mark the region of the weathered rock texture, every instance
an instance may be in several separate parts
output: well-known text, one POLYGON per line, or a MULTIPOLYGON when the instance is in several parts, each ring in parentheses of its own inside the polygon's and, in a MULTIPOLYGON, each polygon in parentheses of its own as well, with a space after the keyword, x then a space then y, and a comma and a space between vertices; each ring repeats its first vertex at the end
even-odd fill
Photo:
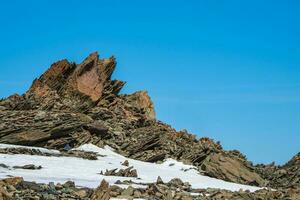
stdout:
POLYGON ((125 190, 124 185, 130 184, 126 182, 119 182, 123 185, 119 188, 118 184, 109 185, 104 179, 96 189, 76 187, 75 183, 69 181, 63 184, 58 183, 55 185, 52 181, 48 184, 43 184, 25 181, 20 177, 14 177, 1 180, 0 181, 0 198, 4 200, 22 200, 26 199, 47 200, 62 200, 81 199, 86 200, 90 199, 95 200, 124 199, 151 199, 158 200, 162 199, 169 200, 222 200, 226 199, 239 200, 243 199, 248 200, 269 200, 280 199, 299 200, 300 196, 300 192, 299 188, 297 189, 274 190, 264 189, 251 193, 248 191, 242 191, 234 192, 217 189, 192 189, 189 183, 185 183, 178 179, 173 179, 167 183, 160 182, 147 184, 144 188, 134 188, 130 185, 125 190))
MULTIPOLYGON (((177 131, 168 125, 156 120, 153 104, 146 91, 123 95, 118 94, 124 85, 124 81, 110 80, 116 65, 115 58, 100 59, 97 53, 92 53, 80 65, 64 60, 56 62, 39 78, 34 81, 30 89, 22 96, 16 94, 0 101, 0 142, 13 144, 32 145, 60 149, 75 147, 87 143, 92 143, 99 146, 109 145, 125 156, 149 162, 159 162, 167 158, 173 158, 197 166, 200 173, 233 182, 262 186, 273 180, 263 172, 266 167, 254 167, 239 151, 224 151, 219 143, 207 138, 198 139, 185 131, 177 131)), ((300 182, 288 176, 287 181, 300 182)), ((289 170, 296 164, 292 163, 286 166, 289 170)))
POLYGON ((272 187, 273 188, 279 188, 277 187, 284 188, 300 188, 300 153, 299 153, 293 157, 289 162, 282 166, 277 166, 273 163, 269 165, 257 165, 255 169, 257 173, 261 175, 264 179, 268 180, 268 186, 272 187))

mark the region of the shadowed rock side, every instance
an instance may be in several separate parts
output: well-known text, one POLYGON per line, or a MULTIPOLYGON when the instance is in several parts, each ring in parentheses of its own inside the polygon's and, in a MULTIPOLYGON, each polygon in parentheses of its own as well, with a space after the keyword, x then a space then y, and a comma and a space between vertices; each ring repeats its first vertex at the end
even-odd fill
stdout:
POLYGON ((259 186, 266 186, 271 180, 262 171, 267 167, 254 167, 239 151, 224 151, 219 143, 207 138, 198 139, 185 131, 176 131, 171 127, 155 119, 155 113, 153 104, 146 91, 142 91, 131 94, 122 95, 118 94, 124 85, 124 81, 110 80, 116 65, 115 58, 100 59, 97 53, 92 53, 80 64, 71 63, 66 60, 56 62, 39 78, 34 81, 30 89, 23 95, 13 95, 0 101, 0 142, 13 144, 32 145, 50 148, 61 149, 68 147, 75 147, 87 143, 92 143, 100 147, 108 144, 122 154, 132 158, 150 162, 159 162, 167 158, 173 158, 197 166, 200 173, 228 181, 259 186))

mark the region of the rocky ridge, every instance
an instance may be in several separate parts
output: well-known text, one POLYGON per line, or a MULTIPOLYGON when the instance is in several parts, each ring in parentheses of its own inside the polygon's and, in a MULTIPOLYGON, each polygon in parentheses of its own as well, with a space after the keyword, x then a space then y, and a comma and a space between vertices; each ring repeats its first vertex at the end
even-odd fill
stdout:
POLYGON ((116 66, 116 61, 114 57, 107 59, 100 59, 97 53, 91 53, 82 63, 78 64, 63 60, 54 63, 42 76, 35 80, 29 90, 23 95, 13 95, 0 101, 0 143, 4 143, 37 146, 61 150, 79 146, 86 143, 91 143, 101 147, 108 144, 124 156, 149 162, 160 162, 166 158, 173 158, 198 167, 199 172, 206 175, 232 182, 260 186, 270 186, 276 188, 299 186, 299 154, 283 167, 263 165, 255 166, 250 162, 239 151, 225 151, 220 144, 208 138, 199 139, 185 131, 177 131, 168 125, 156 120, 154 106, 146 91, 141 91, 131 94, 118 94, 126 82, 110 79, 116 66))

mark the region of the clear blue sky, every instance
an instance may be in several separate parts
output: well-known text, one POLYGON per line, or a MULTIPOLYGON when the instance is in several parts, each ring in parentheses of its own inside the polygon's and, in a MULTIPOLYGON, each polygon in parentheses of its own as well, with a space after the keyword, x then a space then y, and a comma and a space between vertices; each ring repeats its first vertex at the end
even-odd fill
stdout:
POLYGON ((158 119, 169 123, 177 129, 185 129, 201 137, 206 136, 219 140, 226 149, 238 149, 254 162, 272 162, 283 163, 300 150, 300 26, 299 1, 260 0, 244 1, 237 0, 201 1, 139 1, 108 0, 104 1, 55 0, 33 1, 1 1, 0 10, 0 98, 15 93, 22 93, 26 91, 34 78, 38 77, 54 61, 65 58, 78 63, 91 52, 98 51, 102 57, 117 56, 118 67, 114 77, 128 82, 123 92, 129 93, 139 90, 148 90, 155 103, 158 119))

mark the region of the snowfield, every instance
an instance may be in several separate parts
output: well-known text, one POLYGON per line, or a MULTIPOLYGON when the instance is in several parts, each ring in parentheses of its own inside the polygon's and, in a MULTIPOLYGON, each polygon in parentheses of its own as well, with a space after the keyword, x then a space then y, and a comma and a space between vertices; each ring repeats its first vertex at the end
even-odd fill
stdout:
MULTIPOLYGON (((73 157, 41 156, 31 155, 23 155, 19 154, 15 155, 4 154, 0 154, 0 162, 1 163, 11 167, 9 169, 0 167, 0 178, 5 178, 9 176, 20 176, 29 181, 34 181, 40 183, 58 182, 63 183, 70 180, 75 182, 77 186, 96 188, 100 183, 104 179, 113 185, 118 180, 132 180, 135 184, 131 185, 134 187, 145 187, 144 183, 155 183, 159 175, 165 183, 174 178, 180 178, 183 182, 188 182, 196 189, 200 188, 204 189, 209 188, 219 188, 233 191, 244 190, 249 190, 252 192, 262 188, 232 183, 201 175, 199 173, 194 166, 184 164, 172 159, 167 159, 161 164, 149 163, 127 158, 121 155, 116 153, 113 149, 108 146, 101 148, 91 144, 86 144, 76 149, 88 152, 95 152, 99 155, 97 160, 89 160, 73 157), (120 164, 126 160, 129 160, 129 166, 133 166, 137 170, 138 178, 120 177, 99 175, 100 172, 117 168, 122 169, 128 168, 120 164), (33 164, 37 166, 41 165, 43 169, 37 170, 12 169, 13 166, 22 166, 29 164, 33 164)), ((27 148, 34 148, 44 152, 55 154, 59 154, 59 151, 33 147, 24 147, 27 148)), ((0 148, 25 148, 22 146, 0 144, 0 148)), ((125 184, 121 187, 127 187, 125 184)))

